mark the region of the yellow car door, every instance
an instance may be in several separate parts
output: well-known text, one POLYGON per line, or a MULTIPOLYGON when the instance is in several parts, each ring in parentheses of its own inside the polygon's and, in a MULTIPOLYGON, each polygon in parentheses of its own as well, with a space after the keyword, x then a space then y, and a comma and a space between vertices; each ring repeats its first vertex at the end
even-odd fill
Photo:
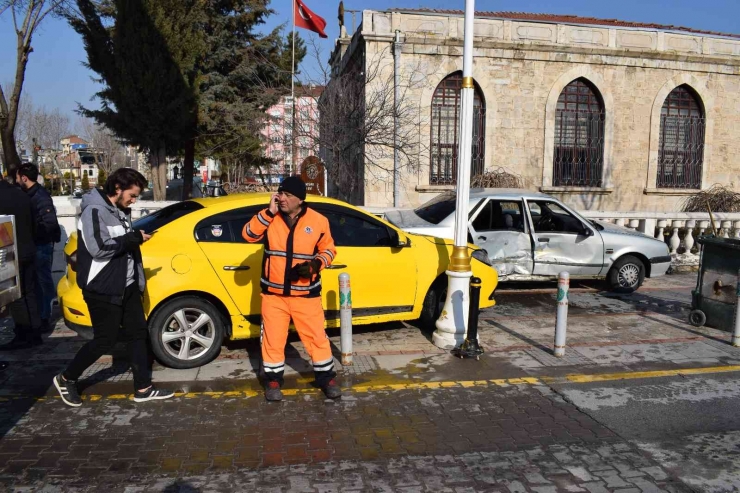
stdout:
POLYGON ((330 326, 338 323, 339 298, 338 291, 338 275, 346 271, 350 276, 353 319, 367 322, 387 314, 411 312, 417 295, 417 264, 413 249, 408 246, 399 247, 399 236, 397 232, 372 216, 347 207, 334 204, 316 203, 310 206, 328 218, 337 253, 332 266, 322 272, 322 279, 325 308, 330 326))
POLYGON ((263 244, 248 243, 242 237, 241 232, 244 225, 255 214, 265 206, 245 207, 213 215, 199 222, 195 231, 197 243, 202 250, 239 311, 247 320, 232 320, 234 339, 258 335, 261 308, 260 287, 260 279, 262 266, 263 244))

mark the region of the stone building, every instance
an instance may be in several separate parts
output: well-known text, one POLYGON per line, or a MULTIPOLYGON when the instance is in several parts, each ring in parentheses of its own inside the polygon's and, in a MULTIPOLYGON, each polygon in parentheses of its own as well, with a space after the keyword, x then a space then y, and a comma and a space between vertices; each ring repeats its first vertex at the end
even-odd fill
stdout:
MULTIPOLYGON (((500 12, 478 12, 475 21, 473 77, 476 81, 473 173, 501 168, 520 175, 527 188, 553 194, 578 209, 616 211, 675 211, 686 196, 717 183, 739 186, 740 120, 740 35, 707 32, 688 28, 569 16, 500 12)), ((418 108, 418 165, 401 167, 400 199, 403 206, 416 206, 444 190, 453 189, 456 175, 457 133, 462 64, 463 12, 432 10, 365 11, 356 33, 338 39, 330 60, 333 79, 352 70, 368 74, 374 65, 384 75, 364 89, 367 101, 376 87, 394 78, 394 37, 399 34, 400 80, 404 90, 404 102, 418 108)), ((393 204, 393 155, 382 171, 369 169, 361 159, 357 166, 365 180, 350 199, 360 205, 384 207, 393 204)))

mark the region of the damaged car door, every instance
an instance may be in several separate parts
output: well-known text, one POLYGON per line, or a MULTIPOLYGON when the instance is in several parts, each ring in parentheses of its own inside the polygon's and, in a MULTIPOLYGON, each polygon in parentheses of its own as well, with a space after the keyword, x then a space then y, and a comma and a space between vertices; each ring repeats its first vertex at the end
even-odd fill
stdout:
POLYGON ((557 276, 560 271, 567 271, 573 276, 597 277, 604 266, 604 252, 603 239, 599 233, 555 201, 547 200, 526 200, 531 223, 534 248, 534 275, 557 276))
POLYGON ((475 210, 469 224, 469 230, 475 244, 486 250, 491 261, 498 274, 502 278, 514 275, 532 275, 533 264, 532 246, 521 201, 505 200, 498 200, 494 198, 487 200, 475 210))

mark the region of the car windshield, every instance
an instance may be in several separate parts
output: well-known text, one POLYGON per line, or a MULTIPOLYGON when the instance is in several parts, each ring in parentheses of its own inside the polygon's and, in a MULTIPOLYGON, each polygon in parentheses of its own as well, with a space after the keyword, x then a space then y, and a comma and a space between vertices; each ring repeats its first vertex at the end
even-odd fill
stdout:
POLYGON ((202 209, 204 206, 196 202, 190 201, 183 201, 163 208, 134 221, 132 226, 134 230, 142 230, 147 233, 154 231, 177 219, 197 210, 202 209))
POLYGON ((432 224, 438 224, 453 213, 456 207, 456 196, 454 192, 445 192, 435 197, 419 207, 414 211, 419 217, 432 224))

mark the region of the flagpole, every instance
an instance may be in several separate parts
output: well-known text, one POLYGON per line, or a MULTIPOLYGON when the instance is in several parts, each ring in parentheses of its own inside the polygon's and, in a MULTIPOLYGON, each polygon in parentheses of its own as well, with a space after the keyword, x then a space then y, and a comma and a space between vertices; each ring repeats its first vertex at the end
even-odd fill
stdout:
POLYGON ((292 138, 291 147, 291 161, 292 161, 289 174, 296 172, 296 118, 295 109, 296 111, 294 88, 295 74, 295 14, 296 0, 292 0, 293 4, 293 13, 292 20, 293 24, 292 29, 292 53, 291 76, 291 90, 292 112, 291 134, 292 138))

